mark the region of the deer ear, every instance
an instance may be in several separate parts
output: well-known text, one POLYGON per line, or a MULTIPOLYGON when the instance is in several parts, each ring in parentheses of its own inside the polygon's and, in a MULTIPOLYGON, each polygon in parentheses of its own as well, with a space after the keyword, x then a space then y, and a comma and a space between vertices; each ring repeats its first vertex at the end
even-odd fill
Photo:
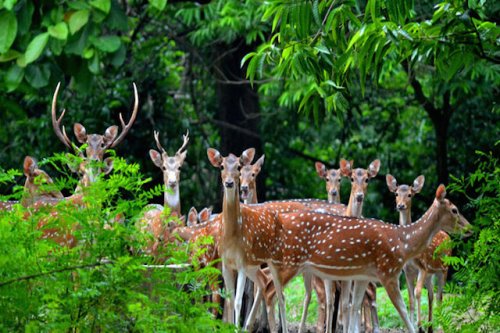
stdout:
POLYGON ((219 168, 222 164, 222 157, 218 150, 212 148, 208 148, 207 151, 207 155, 210 162, 214 167, 219 168))
POLYGON ((391 174, 387 174, 386 177, 386 182, 390 192, 396 192, 397 188, 397 180, 391 174))
POLYGON ((104 135, 104 140, 106 144, 107 144, 114 141, 116 139, 118 132, 118 126, 114 125, 107 128, 104 135))
POLYGON ((342 175, 346 177, 350 177, 352 172, 352 169, 353 161, 350 161, 350 162, 344 159, 341 159, 340 164, 340 171, 342 175))
POLYGON ((261 169, 265 160, 265 155, 262 155, 256 162, 254 165, 254 166, 258 166, 259 168, 260 171, 260 167, 261 169))
POLYGON ((255 150, 254 148, 250 148, 244 151, 243 152, 240 158, 240 163, 243 165, 248 165, 253 161, 255 154, 255 150))
POLYGON ((199 214, 200 223, 201 222, 205 222, 209 220, 210 218, 211 213, 211 209, 207 208, 204 208, 199 214))
POLYGON ((191 207, 191 208, 189 211, 187 221, 187 225, 188 227, 196 225, 198 221, 198 215, 197 211, 195 207, 191 207))
POLYGON ((106 175, 110 173, 113 169, 114 165, 113 164, 113 158, 111 157, 109 157, 104 160, 104 166, 103 173, 106 175))
POLYGON ((326 176, 326 167, 323 163, 319 162, 315 162, 315 167, 316 171, 320 178, 325 178, 326 176))
POLYGON ((149 153, 150 157, 153 162, 157 167, 162 168, 162 159, 161 154, 157 151, 153 149, 150 149, 149 153))
POLYGON ((444 185, 442 184, 437 188, 436 193, 436 199, 441 202, 443 202, 446 196, 446 189, 444 185))
POLYGON ((380 166, 380 160, 376 159, 378 160, 374 160, 370 165, 369 164, 368 171, 370 178, 373 178, 378 174, 380 166))
POLYGON ((23 168, 24 174, 26 177, 30 177, 34 172, 37 167, 37 163, 36 162, 32 157, 28 156, 26 156, 23 163, 23 168))
POLYGON ((419 193, 423 187, 425 180, 425 178, 422 174, 415 179, 413 183, 412 190, 415 193, 419 193))
POLYGON ((78 141, 82 144, 86 142, 87 140, 87 135, 85 127, 79 123, 75 123, 74 126, 74 133, 78 141))

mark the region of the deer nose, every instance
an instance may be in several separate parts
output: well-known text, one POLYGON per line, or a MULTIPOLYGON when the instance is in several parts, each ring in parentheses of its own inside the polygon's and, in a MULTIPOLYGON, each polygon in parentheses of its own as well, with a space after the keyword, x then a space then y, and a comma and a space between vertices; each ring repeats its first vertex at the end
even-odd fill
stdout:
POLYGON ((234 181, 230 180, 232 181, 225 181, 225 184, 226 188, 233 188, 234 186, 234 181))
POLYGON ((357 193, 356 195, 356 199, 358 202, 362 202, 364 198, 364 194, 362 193, 357 193))
POLYGON ((176 181, 170 181, 169 180, 168 185, 173 188, 174 187, 176 186, 176 181))
POLYGON ((335 190, 331 190, 330 193, 334 196, 338 195, 337 194, 337 190, 333 189, 335 190))
POLYGON ((406 209, 406 205, 402 204, 398 204, 397 207, 398 210, 402 210, 406 209))
POLYGON ((248 185, 242 185, 241 188, 242 193, 243 192, 247 192, 249 188, 248 189, 248 185))

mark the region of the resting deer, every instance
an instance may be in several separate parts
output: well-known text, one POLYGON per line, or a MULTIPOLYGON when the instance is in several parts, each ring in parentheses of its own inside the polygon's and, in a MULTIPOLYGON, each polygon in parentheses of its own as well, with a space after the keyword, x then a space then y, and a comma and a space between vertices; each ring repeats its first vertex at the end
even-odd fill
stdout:
MULTIPOLYGON (((451 256, 451 249, 446 249, 441 251, 438 256, 435 255, 437 248, 445 242, 449 242, 450 238, 447 233, 443 231, 439 231, 433 238, 431 243, 421 254, 410 261, 403 267, 407 283, 407 287, 409 296, 410 320, 414 322, 415 304, 415 294, 417 295, 418 319, 417 324, 420 330, 422 322, 421 311, 421 291, 424 284, 428 292, 428 320, 432 323, 432 307, 434 292, 432 277, 435 274, 437 278, 437 296, 438 302, 442 302, 442 297, 443 289, 446 279, 448 268, 441 259, 441 255, 451 256), (415 289, 415 281, 418 276, 418 281, 415 289)), ((389 174, 386 177, 387 185, 390 191, 395 193, 396 203, 396 208, 399 212, 399 225, 404 226, 411 224, 411 205, 413 196, 421 191, 425 180, 423 174, 415 179, 412 186, 406 185, 398 185, 396 178, 389 174)), ((429 326, 429 332, 432 332, 432 326, 429 326)))
MULTIPOLYGON (((302 271, 321 276, 326 280, 356 280, 353 296, 353 304, 348 332, 357 332, 359 328, 359 309, 369 281, 379 281, 384 287, 410 333, 415 332, 406 310, 399 287, 399 276, 406 262, 422 253, 441 229, 455 233, 468 229, 470 224, 458 211, 457 207, 445 198, 446 192, 444 185, 440 185, 437 189, 433 204, 417 222, 406 226, 396 226, 372 219, 336 216, 314 212, 303 212, 279 214, 276 225, 280 226, 278 234, 273 240, 278 250, 269 262, 276 286, 284 286, 289 280, 302 271)), ((281 288, 277 288, 278 294, 281 288)))
POLYGON ((133 85, 135 101, 133 111, 129 121, 126 125, 121 114, 119 115, 122 128, 121 132, 118 136, 118 126, 114 125, 107 128, 104 135, 94 134, 88 134, 84 126, 79 123, 74 123, 74 134, 80 144, 87 144, 84 152, 80 151, 74 143, 67 136, 64 126, 60 126, 65 113, 65 109, 57 119, 57 99, 60 87, 59 82, 53 96, 51 113, 52 117, 52 123, 55 134, 66 147, 75 151, 83 160, 76 168, 72 168, 72 171, 77 172, 81 176, 79 184, 75 192, 80 192, 82 188, 88 186, 96 180, 100 174, 107 174, 113 169, 113 159, 109 157, 104 160, 104 154, 110 149, 115 147, 122 142, 132 126, 136 118, 138 111, 138 95, 135 83, 133 85))

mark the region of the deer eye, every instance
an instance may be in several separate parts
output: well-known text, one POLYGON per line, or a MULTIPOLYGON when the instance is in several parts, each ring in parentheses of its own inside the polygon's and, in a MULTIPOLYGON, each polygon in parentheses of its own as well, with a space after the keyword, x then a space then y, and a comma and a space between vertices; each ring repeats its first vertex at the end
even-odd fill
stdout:
POLYGON ((354 178, 352 176, 351 178, 351 182, 354 182, 354 178))
POLYGON ((340 177, 338 180, 339 184, 341 181, 340 177))
POLYGON ((408 197, 411 198, 413 196, 410 194, 408 194, 408 197))
POLYGON ((458 214, 458 210, 455 208, 453 208, 452 211, 453 214, 458 214))
POLYGON ((365 183, 368 183, 369 181, 369 179, 367 177, 365 180, 365 183))
POLYGON ((395 193, 395 196, 398 197, 398 193, 395 193))
POLYGON ((255 177, 255 173, 252 173, 252 177, 255 177))

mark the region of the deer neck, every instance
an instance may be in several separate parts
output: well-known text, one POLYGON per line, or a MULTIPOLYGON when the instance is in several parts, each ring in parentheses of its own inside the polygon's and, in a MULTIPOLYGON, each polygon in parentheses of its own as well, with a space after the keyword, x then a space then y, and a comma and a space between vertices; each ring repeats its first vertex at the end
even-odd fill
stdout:
POLYGON ((362 213, 363 206, 364 200, 362 202, 358 202, 355 197, 355 195, 352 191, 350 197, 346 211, 345 216, 357 217, 361 217, 362 213))
POLYGON ((399 225, 404 226, 409 225, 412 223, 411 214, 411 205, 408 205, 406 209, 401 211, 399 211, 399 225))
POLYGON ((249 187, 250 199, 245 200, 245 204, 257 204, 258 202, 257 194, 256 183, 255 182, 251 182, 249 185, 249 187))
POLYGON ((223 221, 222 236, 224 244, 229 244, 236 237, 240 236, 241 223, 240 200, 239 193, 239 189, 236 185, 231 189, 224 188, 223 208, 222 215, 223 221))
POLYGON ((168 190, 165 191, 164 196, 164 205, 165 207, 169 207, 171 211, 171 214, 175 213, 177 216, 181 216, 180 196, 179 192, 179 188, 178 184, 173 188, 168 187, 168 190))
POLYGON ((441 227, 439 209, 438 203, 435 201, 419 220, 412 224, 406 225, 405 227, 399 228, 400 238, 404 244, 403 249, 405 258, 409 259, 419 255, 421 253, 427 248, 435 234, 438 233, 441 227))

